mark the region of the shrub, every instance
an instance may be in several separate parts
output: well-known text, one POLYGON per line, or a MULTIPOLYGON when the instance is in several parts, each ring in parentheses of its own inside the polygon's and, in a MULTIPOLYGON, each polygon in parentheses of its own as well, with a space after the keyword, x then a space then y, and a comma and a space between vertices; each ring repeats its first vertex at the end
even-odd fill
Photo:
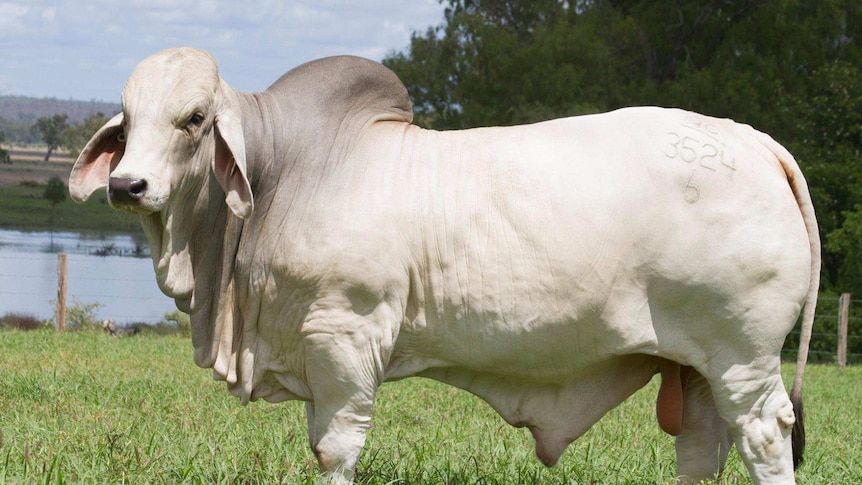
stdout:
MULTIPOLYGON (((96 319, 95 312, 103 305, 97 302, 87 303, 81 302, 77 297, 73 297, 73 302, 72 306, 66 308, 66 326, 67 330, 102 330, 102 323, 96 319)), ((52 300, 52 305, 56 307, 56 302, 52 300)))
POLYGON ((14 313, 8 313, 0 317, 0 329, 35 330, 43 327, 45 323, 30 314, 14 313))
POLYGON ((167 313, 163 317, 166 322, 175 326, 178 334, 185 336, 190 336, 191 332, 190 327, 190 319, 189 315, 178 310, 173 312, 167 313))
POLYGON ((190 336, 190 321, 188 315, 179 311, 165 313, 162 320, 154 324, 143 322, 136 322, 127 326, 126 329, 134 329, 142 335, 147 335, 166 336, 171 335, 187 337, 190 336))

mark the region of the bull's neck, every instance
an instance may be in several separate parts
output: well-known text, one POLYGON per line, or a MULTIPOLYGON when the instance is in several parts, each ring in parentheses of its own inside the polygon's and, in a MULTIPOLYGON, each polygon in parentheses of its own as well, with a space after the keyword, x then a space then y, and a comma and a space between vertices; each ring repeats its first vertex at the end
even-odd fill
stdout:
POLYGON ((268 185, 272 180, 275 156, 276 138, 281 131, 281 116, 271 98, 267 93, 247 93, 236 91, 237 97, 242 115, 243 134, 245 141, 247 172, 253 192, 256 196, 268 190, 268 185))

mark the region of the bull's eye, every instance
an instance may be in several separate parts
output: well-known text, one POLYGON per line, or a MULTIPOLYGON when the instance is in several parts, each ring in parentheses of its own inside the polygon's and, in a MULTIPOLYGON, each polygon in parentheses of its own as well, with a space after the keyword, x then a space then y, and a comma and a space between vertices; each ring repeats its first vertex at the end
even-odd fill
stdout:
POLYGON ((189 119, 187 125, 189 128, 194 127, 200 127, 204 121, 205 118, 203 114, 199 112, 195 112, 189 119))
POLYGON ((126 139, 125 131, 121 131, 117 134, 116 138, 117 142, 121 143, 125 143, 126 139))

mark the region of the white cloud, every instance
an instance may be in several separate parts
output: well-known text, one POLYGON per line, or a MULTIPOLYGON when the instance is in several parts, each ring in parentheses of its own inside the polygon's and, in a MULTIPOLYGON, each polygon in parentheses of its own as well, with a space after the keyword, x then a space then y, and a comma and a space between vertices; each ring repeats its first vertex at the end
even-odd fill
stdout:
MULTIPOLYGON (((186 10, 195 2, 188 0, 133 0, 127 4, 133 8, 137 9, 144 8, 165 8, 182 9, 186 10)), ((218 3, 217 1, 212 3, 218 3)))
POLYGON ((0 3, 0 37, 9 37, 21 35, 27 31, 25 24, 25 17, 31 9, 27 6, 14 3, 0 3))
POLYGON ((8 2, 0 3, 0 19, 19 18, 23 17, 29 10, 29 7, 24 5, 8 2))
POLYGON ((339 54, 353 54, 379 60, 392 50, 400 50, 408 47, 410 32, 441 23, 443 7, 435 0, 366 0, 359 2, 352 0, 252 0, 240 2, 228 0, 128 0, 121 2, 106 0, 30 0, 26 3, 0 0, 0 62, 4 67, 4 78, 14 80, 8 89, 44 96, 87 99, 116 99, 133 67, 145 57, 167 47, 189 45, 210 51, 218 59, 222 73, 228 81, 245 90, 262 90, 288 69, 315 58, 339 54), (39 59, 45 62, 23 62, 10 69, 8 61, 13 59, 39 59))

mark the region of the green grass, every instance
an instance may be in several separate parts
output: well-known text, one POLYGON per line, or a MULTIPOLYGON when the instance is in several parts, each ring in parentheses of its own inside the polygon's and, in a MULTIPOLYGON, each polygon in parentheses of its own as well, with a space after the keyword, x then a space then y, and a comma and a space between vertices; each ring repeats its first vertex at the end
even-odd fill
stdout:
MULTIPOLYGON (((189 339, 155 336, 115 339, 97 332, 56 333, 49 331, 7 331, 0 334, 0 483, 310 483, 318 478, 315 461, 308 447, 303 404, 293 402, 274 405, 260 401, 243 408, 208 371, 193 366, 189 339)), ((358 468, 357 482, 370 484, 409 483, 496 484, 673 483, 675 463, 672 439, 658 431, 653 410, 656 388, 654 382, 610 414, 570 447, 556 468, 545 469, 534 456, 529 432, 508 426, 482 402, 467 393, 423 379, 410 379, 382 387, 369 438, 358 468)), ((862 398, 862 367, 840 370, 832 366, 810 366, 806 375, 806 421, 809 440, 806 462, 797 475, 800 483, 862 483, 862 423, 857 406, 862 398)), ((723 483, 749 483, 748 475, 733 452, 723 483)))
POLYGON ((44 185, 32 186, 15 185, 0 187, 0 227, 10 229, 48 230, 53 227, 57 231, 92 231, 127 232, 142 233, 138 217, 113 209, 108 205, 104 191, 97 192, 84 204, 78 204, 68 199, 54 206, 53 225, 51 204, 43 197, 44 185))

